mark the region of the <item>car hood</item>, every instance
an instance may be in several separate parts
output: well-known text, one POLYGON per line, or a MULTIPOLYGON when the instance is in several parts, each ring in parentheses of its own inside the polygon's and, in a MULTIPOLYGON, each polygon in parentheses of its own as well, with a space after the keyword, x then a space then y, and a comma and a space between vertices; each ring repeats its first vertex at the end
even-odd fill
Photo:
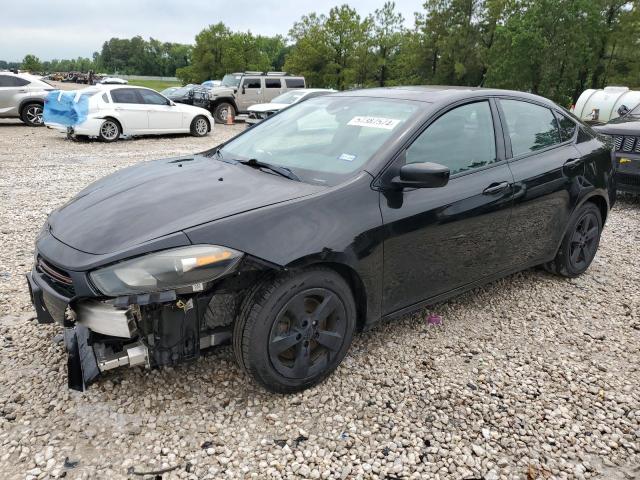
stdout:
POLYGON ((276 111, 284 108, 290 105, 287 104, 276 103, 266 103, 262 104, 257 104, 252 106, 247 109, 248 111, 261 112, 272 111, 276 111))
POLYGON ((633 135, 640 136, 640 115, 628 115, 616 118, 603 125, 594 126, 593 128, 600 133, 612 135, 633 135))
POLYGON ((92 184, 49 216, 50 233, 63 243, 86 253, 99 254, 118 252, 166 235, 208 222, 302 197, 323 190, 325 187, 294 181, 243 165, 226 163, 212 158, 198 155, 147 162, 119 171, 92 184))

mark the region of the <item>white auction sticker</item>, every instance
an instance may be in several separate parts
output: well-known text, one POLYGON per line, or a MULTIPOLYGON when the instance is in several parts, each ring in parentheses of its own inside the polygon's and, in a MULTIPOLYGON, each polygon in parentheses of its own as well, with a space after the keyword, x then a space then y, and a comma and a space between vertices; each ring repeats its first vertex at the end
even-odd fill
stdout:
POLYGON ((347 125, 353 126, 357 126, 375 128, 385 129, 390 130, 400 123, 400 119, 385 118, 381 117, 359 116, 355 116, 349 121, 347 125))

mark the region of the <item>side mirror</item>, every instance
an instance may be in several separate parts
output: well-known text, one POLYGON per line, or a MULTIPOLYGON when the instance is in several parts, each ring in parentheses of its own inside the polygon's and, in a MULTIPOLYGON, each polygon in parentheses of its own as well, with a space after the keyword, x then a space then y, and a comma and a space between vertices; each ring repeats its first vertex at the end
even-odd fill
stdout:
POLYGON ((449 182, 450 170, 448 167, 439 164, 428 162, 423 162, 419 163, 414 163, 406 164, 400 168, 399 176, 392 178, 391 183, 395 186, 401 188, 436 188, 445 186, 449 182))
POLYGON ((620 117, 622 117, 628 114, 629 112, 629 110, 627 106, 623 104, 618 108, 617 112, 620 117))

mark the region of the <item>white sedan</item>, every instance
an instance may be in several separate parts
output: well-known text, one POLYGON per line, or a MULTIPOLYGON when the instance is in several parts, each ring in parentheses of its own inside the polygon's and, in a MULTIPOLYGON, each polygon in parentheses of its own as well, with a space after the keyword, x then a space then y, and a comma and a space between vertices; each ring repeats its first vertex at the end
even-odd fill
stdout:
POLYGON ((247 109, 248 115, 245 121, 249 124, 253 124, 258 123, 275 113, 293 104, 318 96, 336 92, 336 90, 331 89, 310 88, 306 89, 301 89, 291 90, 276 97, 269 103, 255 104, 247 109))
POLYGON ((112 142, 123 136, 134 136, 185 133, 200 137, 208 134, 213 127, 214 121, 210 112, 202 108, 184 104, 177 104, 152 89, 140 87, 112 85, 85 88, 77 91, 55 91, 46 96, 44 110, 44 125, 74 136, 96 137, 106 142, 112 142))

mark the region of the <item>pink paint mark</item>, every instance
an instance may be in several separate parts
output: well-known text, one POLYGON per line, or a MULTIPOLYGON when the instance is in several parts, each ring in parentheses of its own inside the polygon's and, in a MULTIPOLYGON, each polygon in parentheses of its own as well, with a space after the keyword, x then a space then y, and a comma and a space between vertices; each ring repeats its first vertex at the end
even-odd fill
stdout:
POLYGON ((442 317, 436 314, 430 314, 427 318, 427 324, 432 325, 442 325, 443 321, 442 317))

